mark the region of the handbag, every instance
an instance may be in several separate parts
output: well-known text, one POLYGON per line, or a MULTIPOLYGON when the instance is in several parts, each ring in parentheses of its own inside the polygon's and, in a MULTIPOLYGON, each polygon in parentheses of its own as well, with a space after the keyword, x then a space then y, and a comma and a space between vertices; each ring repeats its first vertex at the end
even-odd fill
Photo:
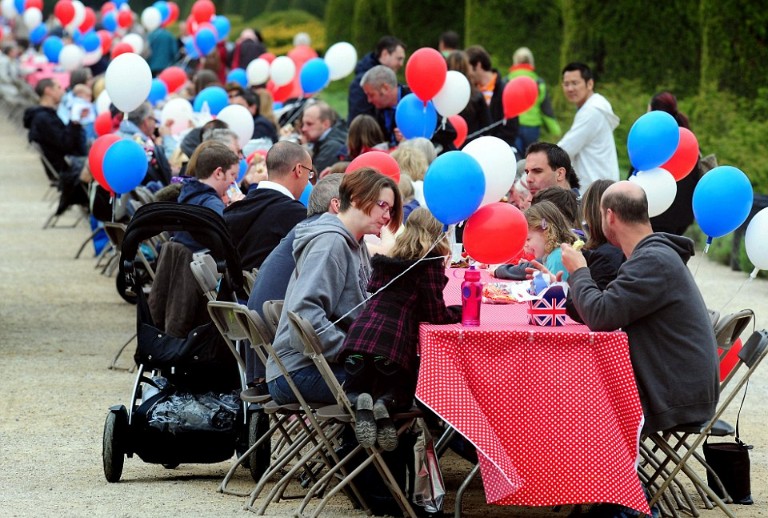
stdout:
MULTIPOLYGON (((712 470, 707 470, 707 484, 721 498, 725 498, 723 487, 735 504, 752 505, 753 501, 751 494, 750 465, 749 450, 754 447, 740 440, 739 431, 739 419, 737 415, 736 434, 734 442, 709 443, 707 439, 703 445, 703 450, 706 462, 712 470)), ((746 396, 746 389, 739 410, 739 416, 746 396)))
POLYGON ((445 487, 434 446, 434 442, 423 418, 415 419, 413 430, 416 436, 414 447, 414 478, 412 499, 413 503, 423 508, 428 513, 433 514, 442 512, 445 495, 445 487))

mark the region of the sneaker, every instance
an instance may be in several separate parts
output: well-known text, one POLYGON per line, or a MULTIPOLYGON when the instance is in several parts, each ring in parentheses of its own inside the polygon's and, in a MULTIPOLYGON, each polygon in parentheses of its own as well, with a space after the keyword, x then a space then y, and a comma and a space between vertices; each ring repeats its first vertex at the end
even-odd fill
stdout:
POLYGON ((375 419, 377 431, 377 441, 380 447, 385 451, 394 451, 398 445, 397 431, 394 422, 391 418, 383 401, 377 400, 373 407, 373 414, 375 419))
POLYGON ((366 393, 362 393, 357 397, 355 420, 355 434, 359 444, 365 448, 370 448, 374 446, 377 434, 375 418, 374 418, 372 397, 366 393))

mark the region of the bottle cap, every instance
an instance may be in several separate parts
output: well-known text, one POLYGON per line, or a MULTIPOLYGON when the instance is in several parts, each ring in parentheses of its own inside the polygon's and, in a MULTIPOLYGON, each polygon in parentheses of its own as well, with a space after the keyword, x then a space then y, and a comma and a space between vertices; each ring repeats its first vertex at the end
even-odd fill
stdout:
POLYGON ((476 269, 473 264, 465 273, 464 278, 466 281, 475 282, 480 281, 481 277, 480 271, 476 269))

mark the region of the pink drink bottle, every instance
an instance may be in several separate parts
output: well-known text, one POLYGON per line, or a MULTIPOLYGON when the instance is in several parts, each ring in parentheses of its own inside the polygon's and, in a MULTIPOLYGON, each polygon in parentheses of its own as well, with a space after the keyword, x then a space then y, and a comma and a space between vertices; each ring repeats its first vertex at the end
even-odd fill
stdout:
POLYGON ((480 310, 481 306, 483 285, 480 281, 481 277, 480 271, 475 269, 475 266, 471 266, 465 273, 461 287, 462 301, 462 325, 467 326, 480 326, 480 310))

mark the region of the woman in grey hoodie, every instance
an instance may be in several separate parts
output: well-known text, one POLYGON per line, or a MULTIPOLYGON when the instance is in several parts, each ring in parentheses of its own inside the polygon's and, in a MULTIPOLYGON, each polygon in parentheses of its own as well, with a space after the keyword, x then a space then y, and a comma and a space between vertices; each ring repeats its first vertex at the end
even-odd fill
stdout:
MULTIPOLYGON (((363 239, 366 234, 379 234, 385 225, 394 232, 399 228, 402 217, 402 205, 400 193, 394 180, 367 167, 346 175, 339 188, 340 210, 339 216, 324 214, 315 223, 297 228, 293 254, 296 261, 296 268, 288 286, 282 314, 274 342, 275 350, 302 394, 310 401, 335 403, 335 399, 326 386, 311 360, 304 356, 302 342, 289 326, 287 312, 293 311, 310 321, 319 334, 325 355, 340 382, 345 378, 343 366, 336 363, 349 326, 360 312, 368 295, 366 290, 370 274, 370 258, 363 239)), ((270 394, 278 404, 298 402, 271 357, 267 364, 267 381, 270 394)))

